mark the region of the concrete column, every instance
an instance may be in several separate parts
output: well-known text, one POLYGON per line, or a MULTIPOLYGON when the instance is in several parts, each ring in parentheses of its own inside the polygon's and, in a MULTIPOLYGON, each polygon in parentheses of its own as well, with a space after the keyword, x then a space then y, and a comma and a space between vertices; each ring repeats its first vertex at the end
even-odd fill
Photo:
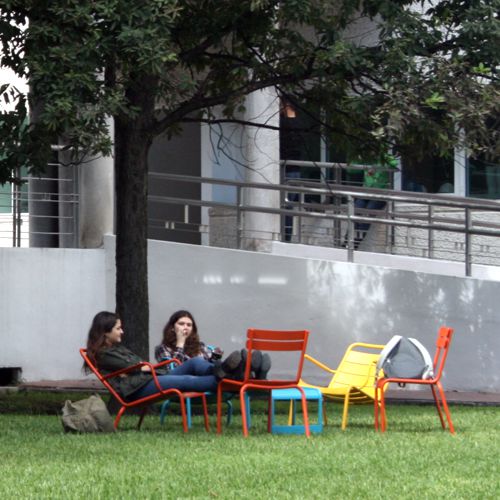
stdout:
MULTIPOLYGON (((245 172, 245 182, 279 184, 279 131, 262 128, 247 126, 245 133, 245 148, 247 168, 245 172)), ((241 248, 245 249, 261 251, 270 251, 272 239, 280 232, 280 215, 246 212, 243 217, 242 236, 241 248)), ((251 93, 246 100, 245 120, 269 126, 279 127, 279 100, 274 89, 270 88, 251 93)), ((280 198, 278 191, 245 188, 243 195, 245 205, 279 208, 280 198)))
MULTIPOLYGON (((98 248, 103 247, 103 236, 108 233, 113 233, 114 227, 114 157, 97 157, 83 163, 79 167, 79 248, 98 248)), ((113 127, 110 119, 110 132, 113 137, 113 127)))
POLYGON ((456 147, 454 153, 454 195, 466 197, 467 193, 467 152, 466 148, 462 147, 456 147))

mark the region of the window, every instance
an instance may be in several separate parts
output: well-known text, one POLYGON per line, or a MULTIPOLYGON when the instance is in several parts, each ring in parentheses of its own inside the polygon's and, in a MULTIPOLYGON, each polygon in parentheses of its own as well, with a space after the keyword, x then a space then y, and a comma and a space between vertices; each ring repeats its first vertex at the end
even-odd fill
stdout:
POLYGON ((489 161, 483 158, 469 158, 467 162, 467 177, 468 195, 472 197, 494 199, 500 199, 500 161, 495 162, 489 161))

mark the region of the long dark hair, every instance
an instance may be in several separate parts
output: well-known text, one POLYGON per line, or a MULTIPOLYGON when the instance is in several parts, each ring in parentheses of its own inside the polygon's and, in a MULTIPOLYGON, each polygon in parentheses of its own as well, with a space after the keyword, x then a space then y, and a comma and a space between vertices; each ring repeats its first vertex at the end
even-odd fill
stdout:
MULTIPOLYGON (((97 364, 97 356, 106 344, 106 339, 105 334, 111 332, 116 323, 119 319, 118 315, 114 313, 106 311, 98 312, 93 319, 88 335, 87 344, 87 354, 91 362, 95 365, 97 364)), ((83 369, 86 373, 91 372, 89 368, 84 362, 83 369)))
POLYGON ((172 349, 176 349, 176 341, 177 341, 174 327, 175 323, 182 317, 187 317, 192 321, 193 325, 192 332, 186 340, 184 351, 188 356, 193 357, 201 353, 201 346, 196 323, 191 313, 185 310, 179 310, 172 314, 172 315, 163 329, 163 335, 162 344, 163 344, 172 349))

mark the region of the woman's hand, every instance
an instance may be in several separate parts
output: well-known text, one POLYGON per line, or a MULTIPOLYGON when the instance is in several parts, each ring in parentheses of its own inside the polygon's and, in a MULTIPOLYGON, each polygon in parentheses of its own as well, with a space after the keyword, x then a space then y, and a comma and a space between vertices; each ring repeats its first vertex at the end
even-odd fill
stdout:
POLYGON ((144 365, 142 366, 141 367, 141 371, 144 372, 151 372, 151 367, 148 365, 144 365))
POLYGON ((186 340, 190 333, 191 332, 181 327, 177 327, 177 324, 175 328, 176 338, 176 347, 180 347, 183 348, 185 344, 186 340))

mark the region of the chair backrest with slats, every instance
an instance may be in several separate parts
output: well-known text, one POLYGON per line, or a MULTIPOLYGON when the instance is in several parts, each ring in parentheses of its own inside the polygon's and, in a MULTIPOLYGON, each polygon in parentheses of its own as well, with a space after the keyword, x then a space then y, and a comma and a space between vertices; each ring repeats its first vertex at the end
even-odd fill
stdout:
POLYGON ((370 398, 374 398, 374 387, 376 379, 376 367, 383 345, 360 343, 354 343, 348 347, 333 376, 328 386, 333 392, 356 390, 366 394, 370 398))
POLYGON ((249 353, 249 357, 246 368, 245 375, 245 381, 250 377, 250 360, 252 351, 255 350, 277 352, 296 352, 299 356, 295 378, 290 380, 291 383, 298 383, 301 376, 304 360, 304 356, 307 346, 309 331, 305 330, 301 330, 297 331, 249 329, 247 332, 247 338, 246 347, 249 353))
POLYGON ((452 337, 454 332, 453 328, 443 326, 439 328, 436 344, 436 350, 433 363, 434 365, 434 379, 439 380, 442 374, 448 353, 452 337))
POLYGON ((87 350, 81 347, 80 353, 85 362, 90 369, 96 376, 99 380, 108 390, 122 405, 126 406, 128 404, 121 397, 106 378, 100 373, 96 366, 92 363, 87 354, 87 350))
POLYGON ((345 354, 338 367, 328 387, 334 387, 339 385, 350 386, 361 388, 366 386, 373 387, 375 380, 376 364, 380 355, 371 353, 362 352, 351 350, 345 354))

